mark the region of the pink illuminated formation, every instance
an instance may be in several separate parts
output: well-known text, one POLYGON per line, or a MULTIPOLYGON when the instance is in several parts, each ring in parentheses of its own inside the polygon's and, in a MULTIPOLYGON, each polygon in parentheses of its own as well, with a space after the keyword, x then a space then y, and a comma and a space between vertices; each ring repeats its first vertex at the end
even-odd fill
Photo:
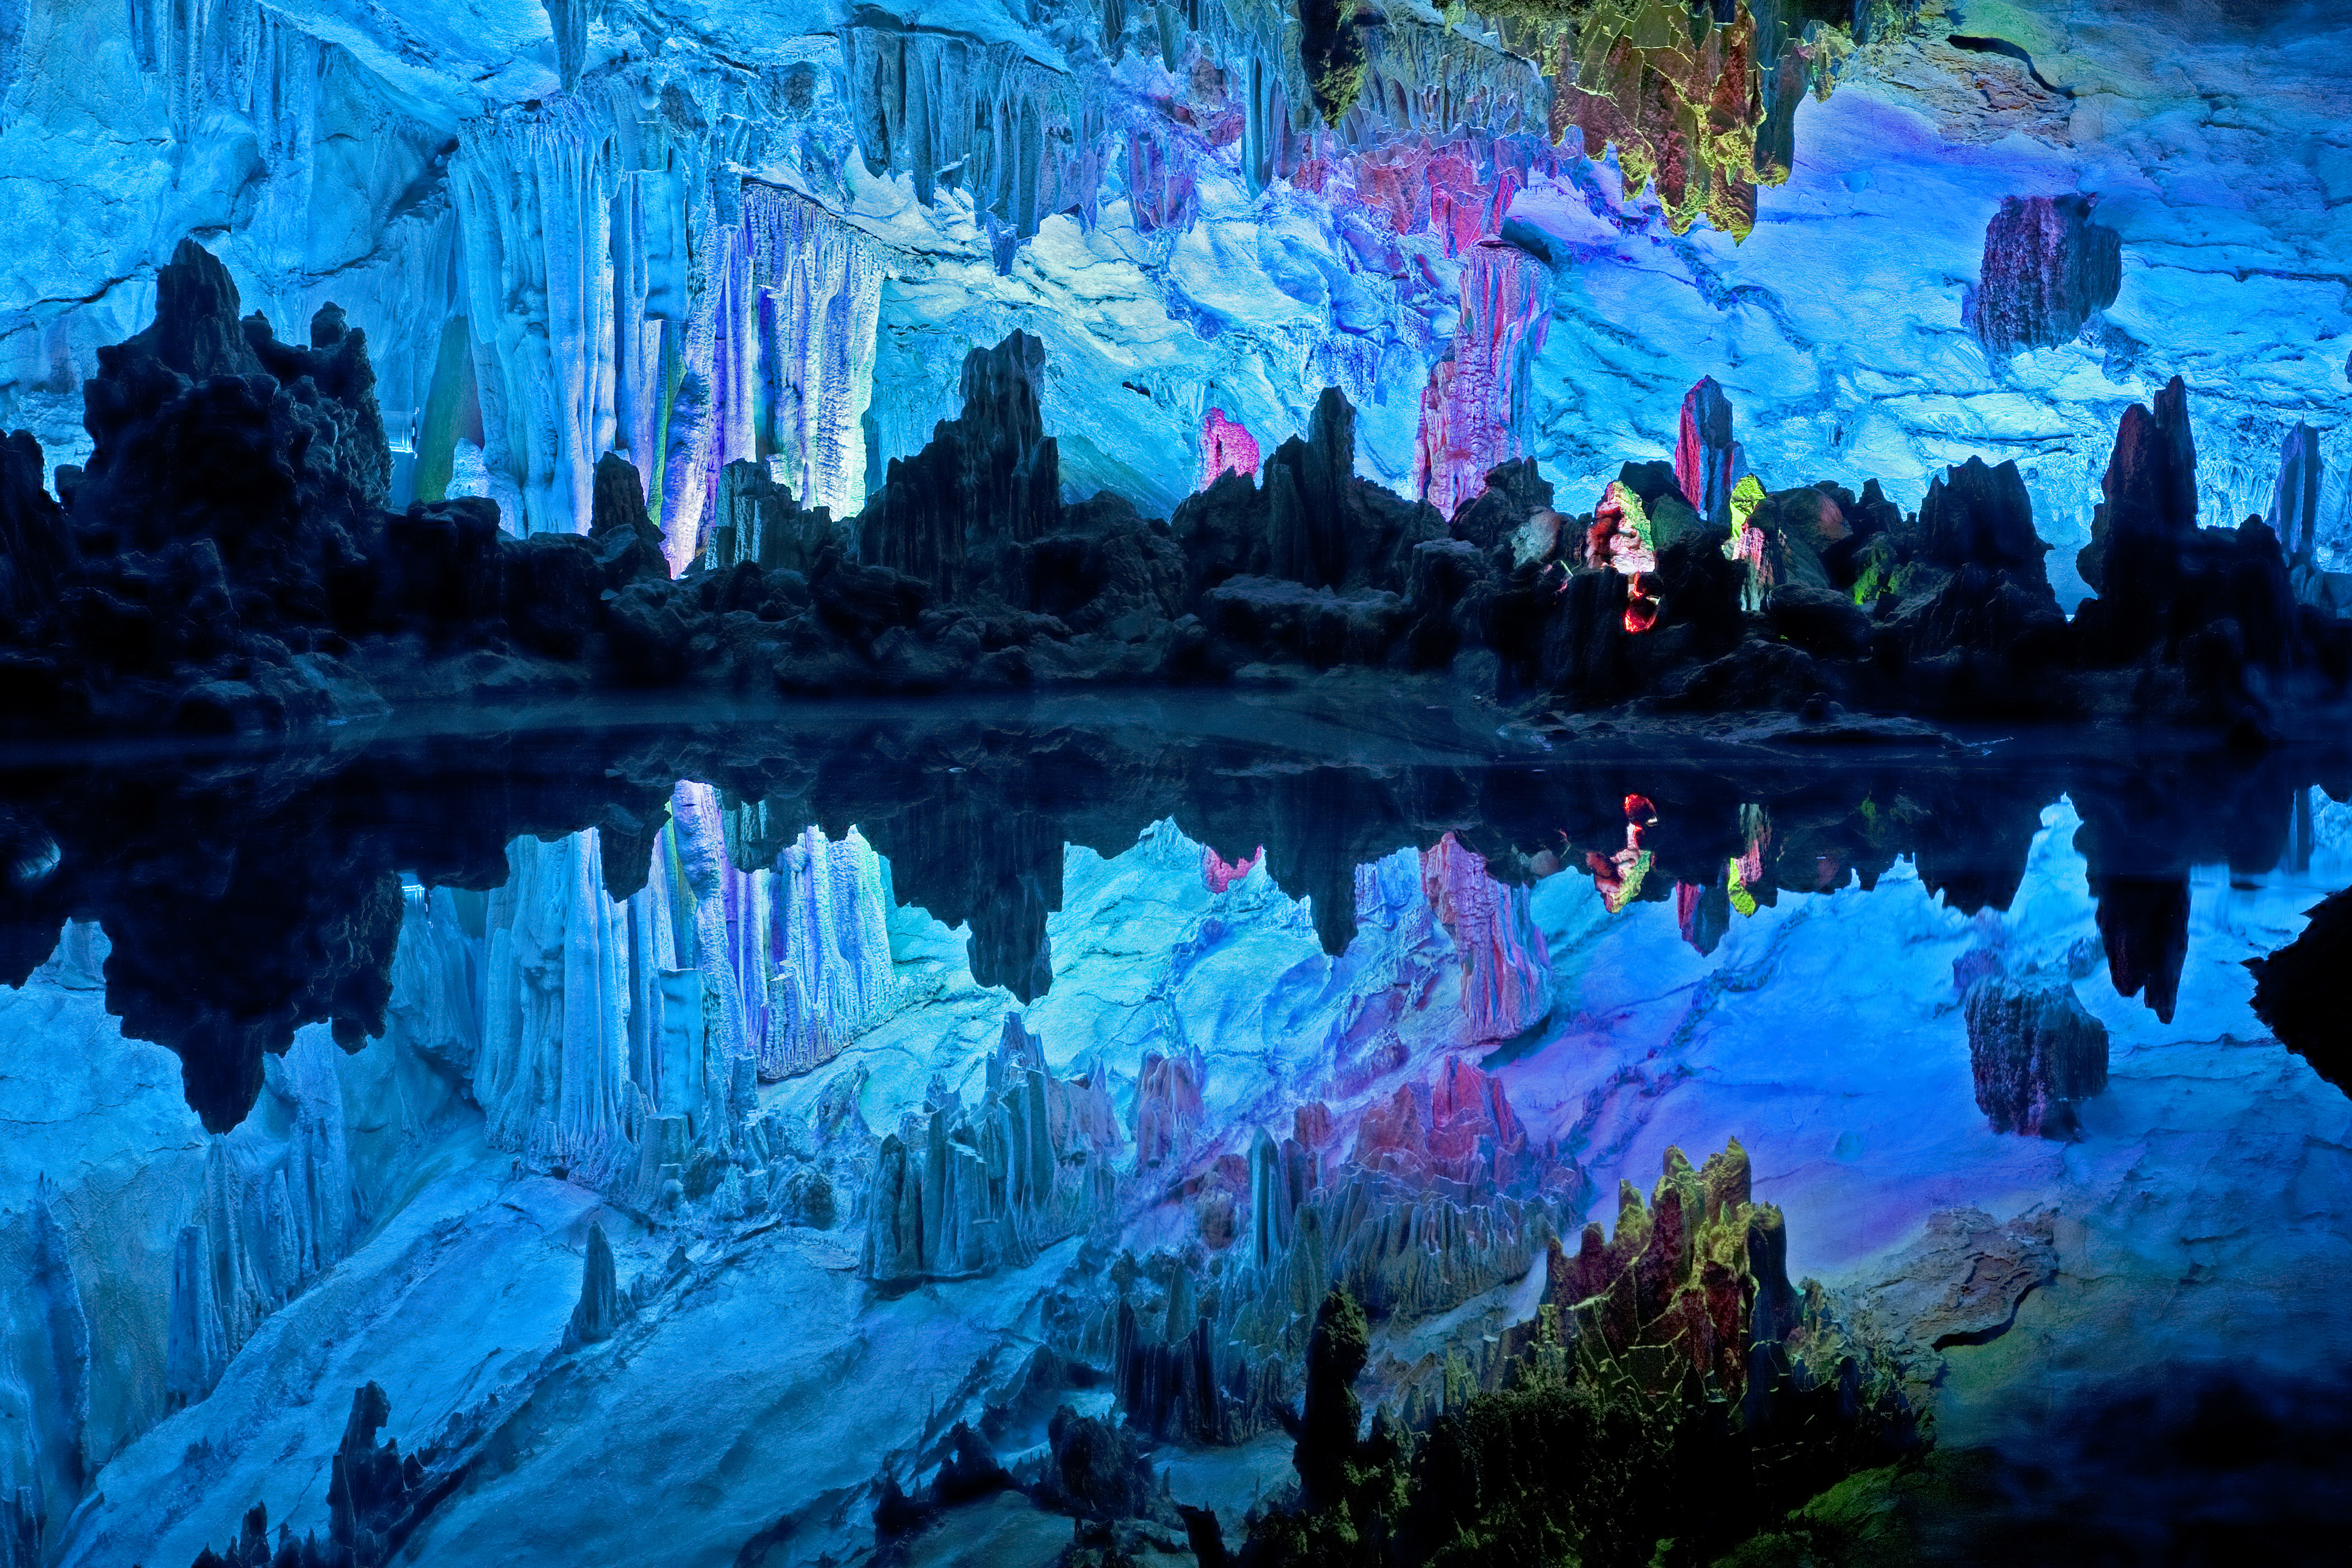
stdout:
POLYGON ((1203 417, 1202 431, 1202 473, 1198 489, 1205 489, 1224 473, 1233 472, 1255 479, 1262 460, 1258 444, 1243 425, 1225 416, 1220 408, 1211 407, 1203 417))
POLYGON ((1548 984, 1549 959, 1545 942, 1529 911, 1529 889, 1504 887, 1486 874, 1485 858, 1461 846, 1450 832, 1423 855, 1422 888, 1438 921, 1445 928, 1462 955, 1462 1004, 1473 1041, 1512 1039, 1538 1023, 1549 1008, 1548 984))
POLYGON ((1213 847, 1202 846, 1202 872, 1204 883, 1211 894, 1221 894, 1245 877, 1263 859, 1264 850, 1262 846, 1250 856, 1230 864, 1223 860, 1213 847))
POLYGON ((1462 305, 1459 327, 1448 353, 1435 363, 1422 396, 1420 430, 1415 455, 1415 484, 1420 496, 1448 516, 1484 491, 1486 472, 1519 454, 1515 425, 1528 379, 1528 362, 1541 347, 1549 317, 1549 270, 1532 258, 1513 247, 1486 242, 1465 249, 1460 286, 1462 305))
POLYGON ((1732 489, 1747 470, 1744 454, 1733 437, 1733 408, 1717 383, 1711 377, 1703 377, 1687 394, 1682 407, 1675 465, 1679 489, 1700 518, 1719 529, 1728 526, 1732 489))
POLYGON ((1204 1114, 1202 1089, 1208 1071, 1204 1057, 1198 1045, 1171 1056, 1156 1051, 1145 1052, 1135 1091, 1135 1132, 1139 1167, 1157 1163, 1187 1152, 1199 1131, 1204 1114))
POLYGON ((1620 913, 1638 898, 1654 857, 1645 845, 1647 832, 1656 822, 1655 807, 1648 798, 1636 793, 1624 796, 1623 808, 1627 822, 1624 848, 1606 858, 1595 851, 1587 853, 1586 863, 1611 914, 1620 913))
POLYGON ((1423 1093, 1414 1085, 1401 1086, 1390 1100, 1368 1107, 1358 1129, 1351 1161, 1363 1168, 1421 1180, 1440 1175, 1475 1187, 1508 1188, 1522 1177, 1536 1174, 1550 1149, 1532 1149, 1528 1130, 1509 1104, 1502 1082, 1463 1058, 1452 1058, 1440 1069, 1436 1080, 1423 1093))
POLYGON ((1629 579, 1627 602, 1622 623, 1628 635, 1645 632, 1654 625, 1662 607, 1653 528, 1639 496, 1621 480, 1611 482, 1595 511, 1587 546, 1589 564, 1612 567, 1629 579))

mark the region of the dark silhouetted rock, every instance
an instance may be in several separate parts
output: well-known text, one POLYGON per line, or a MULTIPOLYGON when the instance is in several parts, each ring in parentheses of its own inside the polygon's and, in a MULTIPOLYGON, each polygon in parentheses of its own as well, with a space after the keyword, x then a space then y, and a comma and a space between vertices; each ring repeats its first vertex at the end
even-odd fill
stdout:
POLYGON ((2030 498, 2013 460, 1990 468, 1978 457, 1934 479, 1919 510, 1918 525, 1925 556, 1935 563, 1955 570, 1972 564, 2016 574, 2026 584, 2048 590, 2043 557, 2047 548, 2035 533, 2030 498))
POLYGON ((1347 594, 1370 589, 1400 593, 1406 590, 1412 551, 1418 543, 1445 536, 1443 520, 1424 503, 1410 502, 1354 474, 1354 411, 1336 388, 1326 388, 1317 403, 1307 436, 1284 442, 1265 461, 1260 488, 1236 476, 1225 476, 1180 506, 1171 522, 1173 537, 1185 554, 1188 605, 1231 576, 1253 574, 1347 594))
POLYGON ((1554 509, 1554 493, 1549 482, 1543 479, 1535 458, 1522 458, 1497 466, 1486 474, 1484 491, 1456 510, 1450 531, 1454 539, 1470 542, 1481 552, 1490 552, 1526 524, 1531 515, 1554 509))
POLYGON ((1848 595, 1832 590, 1797 583, 1774 587, 1766 609, 1774 632, 1788 642, 1816 655, 1832 658, 1859 658, 1870 651, 1872 630, 1870 616, 1848 595))
POLYGON ((1379 664, 1396 643, 1409 617, 1405 602, 1393 593, 1371 589, 1346 595, 1275 578, 1235 577, 1210 591, 1201 601, 1200 616, 1213 637, 1232 647, 1229 666, 1259 661, 1302 662, 1321 669, 1345 663, 1379 664))
POLYGON ((726 465, 720 473, 714 515, 705 536, 704 568, 716 571, 748 562, 764 572, 783 569, 807 573, 825 546, 848 547, 855 536, 846 523, 836 523, 826 508, 803 509, 788 488, 772 478, 765 464, 742 458, 726 465))
POLYGON ((417 1455, 402 1456, 395 1442, 375 1443, 376 1435, 389 1417, 389 1400, 373 1382, 357 1392, 341 1446, 333 1457, 327 1497, 330 1511, 329 1537, 322 1542, 314 1533, 297 1542, 282 1525, 274 1550, 268 1541, 266 1510, 258 1503, 246 1515, 243 1530, 224 1553, 207 1548, 195 1561, 195 1568, 382 1568, 394 1561, 414 1531, 465 1476, 463 1466, 438 1466, 417 1455))
POLYGON ((2266 956, 2245 961, 2256 982, 2252 1007, 2284 1044, 2305 1058, 2323 1079, 2352 1091, 2352 1026, 2347 1026, 2347 992, 2352 992, 2352 889, 2336 891, 2307 911, 2307 928, 2295 940, 2266 956))
POLYGON ((2094 873, 2092 879, 2096 921, 2116 989, 2123 996, 2141 994, 2160 1020, 2169 1024, 2177 1005, 2179 980, 2187 951, 2190 896, 2186 878, 2094 873))
POLYGON ((29 432, 19 430, 0 442, 0 614, 19 624, 37 620, 73 566, 76 551, 63 508, 43 489, 44 459, 40 445, 29 432))
POLYGON ((1305 1500, 1311 1509, 1338 1500, 1345 1494, 1347 1468, 1356 1453, 1362 1408, 1353 1385, 1369 1363, 1370 1331, 1362 1308, 1335 1286, 1318 1305, 1307 1351, 1305 1386, 1294 1458, 1305 1500))
POLYGON ((1050 1461, 1034 1494, 1046 1506, 1082 1517, 1106 1521, 1147 1516, 1154 1511, 1160 1496, 1141 1446, 1127 1427, 1062 1406, 1053 1415, 1048 1428, 1050 1461))
POLYGON ((660 531, 651 521, 646 507, 643 478, 629 459, 609 451, 600 458, 594 469, 589 540, 608 585, 618 588, 635 581, 664 581, 669 575, 660 531))
POLYGON ((951 1506, 1011 1487, 1013 1481, 985 1438, 967 1423, 959 1422, 950 1434, 948 1456, 935 1475, 932 1487, 934 1500, 942 1506, 951 1506))
POLYGON ((1000 579, 1007 546, 1028 543, 1052 529, 1060 508, 1057 446, 1043 428, 1040 394, 1045 352, 1036 338, 1016 331, 994 348, 968 356, 961 374, 961 415, 936 426, 932 441, 913 457, 890 462, 884 487, 857 521, 865 562, 916 578, 942 599, 963 599, 1004 588, 1000 579))

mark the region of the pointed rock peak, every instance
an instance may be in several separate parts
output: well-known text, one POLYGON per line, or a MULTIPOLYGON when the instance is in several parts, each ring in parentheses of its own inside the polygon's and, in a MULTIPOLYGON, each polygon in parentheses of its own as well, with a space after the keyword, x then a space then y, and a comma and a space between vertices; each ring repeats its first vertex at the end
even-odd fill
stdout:
POLYGON ((1965 464, 1950 468, 1933 482, 1918 513, 1929 557, 1954 569, 1971 563, 2037 574, 2047 548, 2035 532, 2031 499, 2014 460, 1991 468, 1979 457, 1971 457, 1965 464))
POLYGON ((2135 403, 2125 410, 2108 467, 2102 481, 2108 511, 2107 526, 2122 536, 2182 534, 2196 527, 2198 510, 2195 445, 2188 414, 2186 388, 2177 375, 2153 398, 2153 406, 2135 403))
POLYGON ((2280 468, 2266 521, 2291 554, 2298 558, 2308 557, 2313 549, 2323 469, 2317 430, 2300 420, 2288 432, 2282 444, 2280 468))
POLYGON ((142 348, 167 367, 195 381, 220 374, 243 375, 259 374, 263 368, 239 328, 239 294, 225 265, 190 237, 180 241, 172 259, 156 275, 156 315, 150 327, 120 348, 101 352, 101 356, 142 348))
POLYGON ((662 550, 662 534, 648 518, 642 479, 634 465, 616 452, 608 451, 598 460, 593 476, 590 538, 596 542, 599 558, 623 579, 668 576, 668 564, 662 550))
POLYGON ((1308 444, 1341 474, 1352 472, 1354 439, 1355 410, 1339 388, 1327 385, 1320 394, 1311 417, 1308 433, 1308 444))
POLYGON ((970 351, 962 367, 960 384, 964 419, 971 420, 977 413, 1014 417, 1032 439, 1042 436, 1042 401, 1045 353, 1041 340, 1017 329, 993 347, 970 351))
POLYGON ((346 314, 339 305, 330 301, 321 305, 312 317, 310 326, 310 346, 317 351, 331 351, 341 344, 349 331, 346 314))
POLYGON ((601 1224, 591 1222, 584 1251, 582 1294, 567 1328, 564 1343, 567 1349, 599 1342, 611 1338, 620 1321, 622 1310, 614 1255, 601 1224))
POLYGON ((1702 378, 1686 395, 1682 409, 1673 468, 1679 491, 1701 519, 1719 528, 1728 524, 1731 492, 1746 472, 1745 455, 1733 438, 1734 409, 1719 384, 1710 376, 1702 378))

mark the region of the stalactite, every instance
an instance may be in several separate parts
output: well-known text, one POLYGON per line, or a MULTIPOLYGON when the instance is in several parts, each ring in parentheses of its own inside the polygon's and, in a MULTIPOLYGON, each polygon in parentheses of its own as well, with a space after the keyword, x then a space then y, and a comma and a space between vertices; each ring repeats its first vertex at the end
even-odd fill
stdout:
MULTIPOLYGON (((665 331, 666 355, 662 374, 667 385, 667 430, 664 436, 659 522, 665 539, 665 552, 675 574, 686 570, 700 549, 702 526, 721 464, 713 466, 720 409, 715 389, 719 291, 700 268, 688 264, 680 281, 679 318, 674 331, 665 331)), ((705 181, 688 184, 679 248, 690 256, 694 248, 687 237, 698 232, 706 237, 700 247, 704 257, 726 241, 717 232, 714 201, 705 181)))
POLYGON ((835 841, 812 826, 781 856, 776 873, 779 909, 772 928, 774 971, 766 986, 770 1005, 761 1051, 761 1076, 777 1077, 811 1070, 835 1057, 853 1032, 887 1008, 895 995, 887 921, 887 895, 881 859, 856 829, 835 841))
POLYGON ((314 126, 319 83, 329 47, 273 15, 256 0, 182 0, 178 3, 131 6, 129 23, 141 67, 162 78, 172 131, 183 142, 189 140, 208 110, 226 110, 247 116, 264 135, 264 151, 276 159, 307 156, 307 147, 289 143, 291 137, 306 142, 314 126))
POLYGON ((1420 435, 1416 444, 1414 480, 1422 498, 1449 516, 1484 490, 1487 471, 1521 454, 1519 433, 1532 359, 1542 344, 1549 318, 1549 272, 1540 262, 1514 247, 1486 243, 1466 253, 1461 280, 1461 323, 1450 349, 1435 366, 1423 393, 1420 435))
POLYGON ((44 1530, 61 1522, 85 1485, 89 1457, 86 1443, 89 1405, 90 1333, 66 1239, 54 1210, 55 1191, 43 1177, 36 1179, 21 1259, 24 1267, 0 1301, 0 1568, 38 1568, 44 1530))
POLYGON ((828 507, 835 517, 854 516, 865 500, 866 451, 860 419, 869 396, 884 268, 868 243, 847 225, 806 199, 775 187, 752 183, 743 188, 743 239, 762 305, 758 340, 772 388, 761 416, 761 447, 782 455, 802 505, 828 507))
POLYGON ((726 881, 734 873, 727 857, 715 792, 707 784, 682 781, 675 786, 672 800, 672 830, 686 899, 680 909, 693 939, 693 964, 700 974, 720 1055, 727 1061, 751 1053, 744 988, 729 939, 726 881))
POLYGON ((362 1232, 358 1198, 346 1140, 347 1116, 336 1062, 341 1053, 325 1029, 314 1027, 299 1033, 285 1057, 268 1062, 268 1092, 286 1107, 288 1120, 282 1138, 251 1119, 230 1133, 208 1139, 195 1215, 180 1235, 173 1268, 166 1395, 185 1404, 205 1396, 226 1365, 268 1318, 349 1254, 362 1232))
POLYGON ((466 248, 467 279, 488 466, 507 471, 520 486, 523 517, 509 521, 520 531, 585 531, 589 520, 593 464, 614 437, 614 318, 610 228, 617 171, 606 121, 594 104, 570 97, 467 123, 450 169, 466 248))
POLYGON ((513 874, 488 903, 484 1024, 473 1086, 495 1145, 519 1150, 534 1164, 559 1165, 592 1184, 635 1163, 624 1114, 629 1051, 626 928, 604 889, 599 836, 591 829, 548 843, 519 838, 508 850, 513 874))
POLYGON ((1029 58, 1016 42, 983 42, 950 34, 904 30, 895 24, 847 27, 843 38, 850 112, 866 167, 876 176, 908 174, 919 202, 929 206, 942 180, 951 178, 968 193, 976 211, 992 216, 1021 238, 1034 236, 1045 216, 1068 210, 1091 227, 1108 157, 1108 135, 1101 107, 1081 93, 1068 76, 1029 58))
POLYGON ((1505 1040, 1526 1031, 1541 1018, 1549 1006, 1549 957, 1544 938, 1530 913, 1529 889, 1501 886, 1487 874, 1484 858, 1461 846, 1450 832, 1423 857, 1423 885, 1435 918, 1449 931, 1461 955, 1461 998, 1471 1040, 1505 1040))
POLYGON ((578 88, 586 56, 591 16, 599 0, 542 0, 551 26, 561 81, 566 91, 578 88))

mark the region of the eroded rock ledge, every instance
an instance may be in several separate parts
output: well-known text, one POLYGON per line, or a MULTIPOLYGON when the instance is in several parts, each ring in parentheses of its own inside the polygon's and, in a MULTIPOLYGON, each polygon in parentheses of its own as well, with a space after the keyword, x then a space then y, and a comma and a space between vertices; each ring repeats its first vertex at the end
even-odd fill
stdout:
POLYGON ((1347 666, 1451 679, 1481 700, 1579 710, 1864 709, 1944 717, 2110 717, 2209 724, 2260 740, 2295 707, 2340 698, 2352 669, 2352 626, 2305 593, 2270 523, 2198 527, 2195 458, 2180 383, 2124 417, 2084 574, 2099 594, 2069 620, 2051 592, 2024 487, 2013 465, 1957 467, 1906 516, 1871 482, 1767 491, 1744 468, 1717 393, 1677 464, 1629 464, 1587 515, 1566 516, 1530 461, 1503 467, 1450 521, 1353 474, 1353 409, 1327 390, 1306 435, 1276 447, 1256 477, 1229 472, 1159 521, 1112 494, 1066 503, 1038 395, 1043 349, 1021 332, 968 360, 961 416, 943 423, 854 521, 807 509, 748 466, 727 484, 693 570, 673 580, 635 469, 612 454, 600 462, 585 533, 507 536, 492 503, 468 499, 385 511, 386 449, 362 333, 323 309, 306 349, 279 343, 258 314, 241 321, 226 271, 191 240, 161 276, 155 323, 108 352, 87 393, 94 457, 47 495, 30 436, 0 443, 0 710, 31 728, 263 732, 322 722, 414 697, 694 685, 809 695, 1257 679, 1347 666))

